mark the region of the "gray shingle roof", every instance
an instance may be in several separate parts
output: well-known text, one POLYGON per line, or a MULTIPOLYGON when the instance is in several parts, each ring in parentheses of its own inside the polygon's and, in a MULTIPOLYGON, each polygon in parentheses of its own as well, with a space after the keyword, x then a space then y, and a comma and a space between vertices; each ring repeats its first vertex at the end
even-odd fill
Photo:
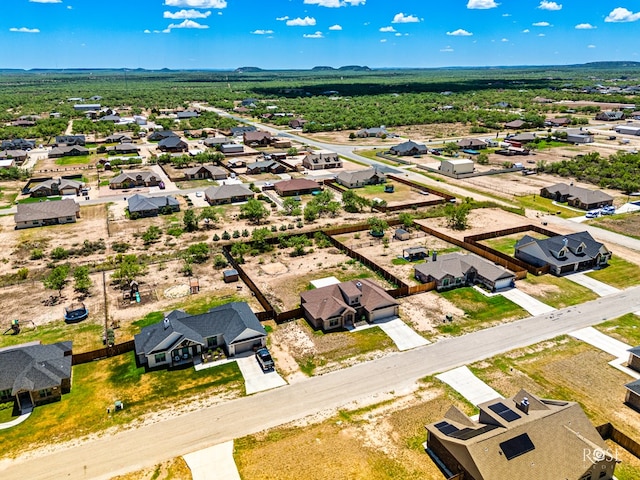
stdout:
POLYGON ((166 206, 173 207, 179 206, 179 202, 172 196, 148 197, 139 194, 135 194, 127 199, 128 205, 128 209, 130 213, 137 212, 141 212, 153 210, 158 210, 166 206))
POLYGON ((599 254, 603 244, 597 241, 591 236, 589 232, 585 231, 566 235, 560 235, 546 239, 536 239, 530 236, 526 235, 516 243, 515 249, 544 261, 552 265, 560 267, 566 265, 573 264, 595 258, 599 254), (566 245, 565 256, 558 258, 557 254, 566 245), (584 245, 582 252, 578 253, 577 249, 580 245, 584 245))
POLYGON ((217 187, 210 187, 205 190, 205 195, 208 199, 215 200, 224 200, 233 198, 238 197, 253 196, 253 192, 248 188, 243 185, 236 184, 228 185, 227 184, 217 187))
POLYGON ((640 395, 640 380, 636 380, 625 385, 626 388, 636 394, 640 395))
POLYGON ((471 268, 475 268, 479 275, 491 281, 496 281, 500 279, 514 277, 514 274, 503 268, 474 254, 465 254, 458 252, 448 254, 439 256, 436 261, 431 261, 423 264, 415 265, 415 270, 426 276, 430 276, 439 280, 448 275, 455 277, 463 277, 471 268))
POLYGON ((17 212, 14 217, 16 223, 59 218, 64 217, 75 217, 79 209, 78 203, 71 199, 61 199, 63 200, 46 201, 33 203, 21 204, 17 204, 17 212))

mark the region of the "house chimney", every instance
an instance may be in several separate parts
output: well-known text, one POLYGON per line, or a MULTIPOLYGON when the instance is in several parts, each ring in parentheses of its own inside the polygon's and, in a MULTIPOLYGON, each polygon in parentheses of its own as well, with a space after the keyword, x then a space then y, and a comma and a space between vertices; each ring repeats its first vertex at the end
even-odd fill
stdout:
POLYGON ((562 243, 563 241, 563 246, 566 247, 568 243, 568 241, 566 237, 564 239, 563 237, 562 243))
POLYGON ((358 281, 358 282, 355 283, 356 287, 360 290, 362 290, 362 283, 358 281))
POLYGON ((435 250, 433 250, 432 255, 432 260, 434 263, 437 259, 437 251, 435 250))
POLYGON ((528 414, 530 403, 529 405, 528 397, 524 397, 521 402, 520 401, 517 405, 517 408, 523 412, 523 413, 528 414))
POLYGON ((164 317, 163 322, 163 327, 165 330, 169 328, 171 325, 170 321, 168 317, 164 317))

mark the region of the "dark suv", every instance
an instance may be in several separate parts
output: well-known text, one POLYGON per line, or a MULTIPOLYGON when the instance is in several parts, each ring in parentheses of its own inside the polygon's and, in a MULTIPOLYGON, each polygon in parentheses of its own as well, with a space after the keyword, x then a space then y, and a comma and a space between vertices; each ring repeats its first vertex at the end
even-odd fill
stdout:
POLYGON ((267 348, 261 348, 256 351, 256 358, 261 367, 263 371, 274 370, 275 366, 274 362, 267 348))

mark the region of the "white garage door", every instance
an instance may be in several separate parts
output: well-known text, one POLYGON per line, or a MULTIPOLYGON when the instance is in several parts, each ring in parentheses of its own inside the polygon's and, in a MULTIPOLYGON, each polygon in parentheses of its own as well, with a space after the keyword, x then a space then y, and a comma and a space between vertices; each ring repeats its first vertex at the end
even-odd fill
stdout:
POLYGON ((373 322, 377 320, 387 318, 396 315, 397 310, 397 306, 391 306, 389 307, 380 309, 372 312, 371 316, 370 321, 373 322))
POLYGON ((501 279, 495 282, 495 289, 498 290, 510 287, 512 282, 512 278, 509 278, 505 279, 501 279))

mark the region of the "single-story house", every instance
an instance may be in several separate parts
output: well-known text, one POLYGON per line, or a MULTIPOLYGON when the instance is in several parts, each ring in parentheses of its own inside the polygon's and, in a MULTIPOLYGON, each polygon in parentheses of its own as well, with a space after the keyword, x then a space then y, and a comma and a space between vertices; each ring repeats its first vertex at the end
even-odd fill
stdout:
POLYGON ((171 137, 177 137, 178 135, 174 132, 170 130, 156 130, 150 134, 147 138, 151 141, 158 141, 171 137))
POLYGON ((285 173, 287 170, 285 166, 276 161, 272 160, 266 160, 262 161, 259 161, 246 164, 246 174, 254 174, 269 173, 278 174, 285 173))
POLYGON ((101 109, 101 104, 74 104, 74 110, 87 112, 88 111, 97 111, 101 109))
POLYGON ((109 181, 109 189, 123 189, 141 186, 157 186, 161 181, 155 172, 134 171, 129 172, 123 172, 109 181))
POLYGON ((132 143, 121 143, 113 146, 107 147, 107 152, 110 154, 137 154, 139 151, 139 147, 132 143))
POLYGON ((539 268, 550 264, 550 272, 555 275, 584 270, 607 265, 612 253, 601 243, 596 241, 588 231, 552 237, 545 239, 537 239, 526 235, 515 244, 515 257, 539 268))
POLYGON ((528 125, 525 121, 518 119, 511 121, 504 124, 504 127, 508 129, 519 129, 523 128, 528 125))
POLYGON ((478 404, 479 416, 471 418, 455 406, 451 406, 442 419, 425 427, 427 431, 426 452, 446 473, 446 478, 463 478, 467 480, 544 479, 611 480, 618 461, 577 402, 543 399, 521 389, 516 395, 508 399, 498 398, 478 404))
POLYGON ((166 152, 184 152, 188 150, 188 144, 178 136, 171 136, 158 141, 158 147, 161 151, 166 152))
POLYGON ((86 140, 85 135, 61 135, 55 137, 55 146, 69 146, 78 145, 83 146, 86 144, 86 140))
POLYGON ((203 142, 204 145, 211 148, 215 148, 227 143, 228 143, 229 140, 225 137, 207 137, 203 142))
POLYGON ((356 137, 361 138, 375 137, 380 138, 394 137, 397 136, 388 132, 384 126, 379 127, 367 128, 359 130, 355 133, 356 137))
POLYGON ((458 252, 438 256, 434 253, 432 261, 414 266, 415 278, 424 283, 436 282, 436 290, 442 290, 478 284, 482 285, 491 291, 505 289, 513 286, 516 276, 511 272, 475 254, 465 254, 458 252))
POLYGON ((233 154, 244 153, 244 146, 240 144, 229 143, 221 145, 220 150, 223 154, 227 155, 228 154, 233 154))
POLYGON ((289 126, 294 129, 303 128, 305 123, 308 121, 301 118, 297 118, 289 121, 289 126))
POLYGON ((28 151, 35 148, 35 140, 27 140, 19 138, 18 139, 6 140, 2 140, 2 143, 0 145, 0 150, 23 150, 28 151))
POLYGON ((544 122, 545 126, 554 127, 563 127, 567 126, 571 124, 571 119, 566 117, 562 117, 558 118, 547 118, 544 122))
POLYGON ((120 123, 121 119, 121 117, 117 114, 108 114, 99 118, 99 121, 104 122, 120 123))
POLYGON ((529 132, 525 132, 518 134, 514 135, 510 135, 505 138, 505 143, 518 144, 517 146, 535 141, 537 137, 535 133, 529 132))
POLYGON ((73 145, 71 146, 61 146, 53 148, 48 152, 48 158, 59 158, 67 156, 81 156, 89 154, 89 150, 82 146, 73 145))
POLYGON ((382 287, 368 279, 360 279, 327 286, 307 291, 301 293, 301 305, 305 317, 315 329, 329 330, 351 326, 363 320, 370 323, 398 315, 398 302, 389 295, 382 287))
POLYGON ((378 171, 377 168, 369 168, 363 170, 347 171, 341 172, 336 178, 336 182, 348 188, 357 188, 369 185, 374 185, 381 184, 386 182, 386 175, 382 172, 378 171))
POLYGON ((18 163, 22 163, 26 160, 28 156, 28 152, 24 150, 2 150, 0 153, 0 160, 8 160, 10 159, 18 163))
POLYGON ((200 116, 199 112, 191 110, 184 110, 186 111, 181 111, 177 112, 177 119, 180 120, 195 118, 199 117, 200 116))
POLYGON ((450 174, 455 175, 473 173, 474 169, 474 162, 469 159, 447 159, 441 161, 441 164, 439 168, 441 172, 450 174))
POLYGON ((475 138, 466 138, 458 141, 457 144, 460 149, 465 149, 478 150, 487 148, 487 143, 483 140, 475 138))
POLYGON ((272 137, 270 143, 273 148, 290 148, 292 145, 291 140, 286 138, 276 137, 272 137))
POLYGON ((307 154, 302 161, 302 166, 309 170, 317 170, 342 168, 343 164, 342 161, 337 153, 325 150, 324 150, 313 153, 307 154))
POLYGON ((232 158, 227 161, 227 167, 231 169, 239 168, 243 168, 246 167, 246 162, 244 159, 240 158, 232 158))
POLYGON ((625 387, 627 390, 625 398, 625 403, 636 410, 640 412, 640 380, 635 380, 635 381, 625 384, 625 387))
POLYGON ((214 205, 226 204, 230 203, 243 202, 254 197, 254 192, 243 185, 239 184, 232 184, 230 185, 222 185, 218 187, 208 187, 204 192, 205 198, 209 204, 214 205))
POLYGON ((182 310, 175 310, 165 315, 163 321, 145 327, 134 337, 136 358, 139 364, 151 368, 173 367, 193 363, 195 358, 210 349, 223 348, 229 357, 266 346, 267 333, 246 302, 233 302, 213 308, 204 314, 190 315, 182 310))
POLYGON ((591 190, 563 183, 559 183, 540 189, 540 196, 551 199, 557 202, 566 202, 571 206, 585 210, 589 210, 602 207, 608 205, 613 205, 613 197, 599 190, 591 190))
POLYGON ((628 352, 630 353, 628 362, 627 363, 628 367, 639 372, 640 372, 640 346, 629 349, 628 352))
POLYGON ((566 141, 572 143, 578 143, 582 144, 589 143, 593 143, 595 139, 594 135, 587 131, 579 129, 569 129, 566 131, 567 135, 566 141))
POLYGON ((409 140, 409 141, 396 145, 390 148, 390 153, 400 156, 410 156, 417 155, 426 154, 428 150, 424 144, 420 144, 409 140))
POLYGON ((63 200, 43 201, 34 203, 16 204, 17 211, 14 216, 14 220, 16 224, 16 229, 20 229, 43 226, 70 223, 75 223, 79 217, 80 209, 78 204, 72 199, 61 199, 63 200))
POLYGON ((255 126, 240 126, 236 127, 232 127, 230 130, 230 136, 235 137, 243 136, 245 132, 246 133, 249 132, 253 132, 257 130, 255 126))
POLYGON ((205 165, 203 166, 199 166, 186 169, 184 171, 185 178, 190 180, 195 179, 205 179, 210 178, 216 180, 222 180, 226 179, 228 175, 226 170, 220 167, 209 165, 205 165))
POLYGON ((104 139, 104 143, 130 143, 132 142, 132 138, 128 135, 121 133, 115 133, 111 135, 110 135, 104 139))
POLYGON ((243 144, 250 146, 268 146, 271 141, 271 135, 269 132, 261 131, 251 131, 243 133, 243 144))
POLYGON ((625 119, 625 113, 621 111, 605 111, 598 113, 595 117, 596 120, 605 121, 617 121, 625 119))
POLYGON ((156 216, 160 213, 166 214, 164 213, 178 212, 180 209, 179 202, 172 196, 167 196, 151 197, 135 194, 127 199, 128 209, 130 216, 135 217, 145 217, 156 216))
POLYGON ((273 185, 279 196, 294 196, 313 193, 312 192, 321 190, 321 186, 316 182, 312 180, 304 178, 294 179, 277 182, 273 185))
POLYGON ((58 178, 56 179, 49 179, 37 184, 29 189, 29 193, 31 197, 42 197, 64 195, 79 195, 84 185, 82 182, 74 180, 62 178, 58 178))
POLYGON ((30 343, 6 347, 0 350, 0 402, 15 401, 18 411, 22 414, 29 413, 36 406, 60 400, 62 395, 70 392, 71 386, 72 360, 72 341, 66 341, 53 344, 30 343))

